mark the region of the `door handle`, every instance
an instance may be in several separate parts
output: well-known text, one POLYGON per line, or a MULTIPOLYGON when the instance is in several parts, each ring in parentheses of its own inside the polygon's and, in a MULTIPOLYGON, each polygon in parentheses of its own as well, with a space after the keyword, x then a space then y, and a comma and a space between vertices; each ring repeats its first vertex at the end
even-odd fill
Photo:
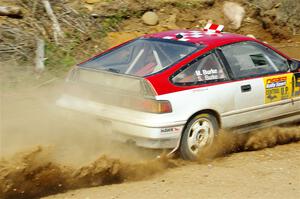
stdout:
POLYGON ((241 91, 244 92, 250 92, 251 90, 251 85, 249 84, 247 85, 242 85, 241 87, 241 91))

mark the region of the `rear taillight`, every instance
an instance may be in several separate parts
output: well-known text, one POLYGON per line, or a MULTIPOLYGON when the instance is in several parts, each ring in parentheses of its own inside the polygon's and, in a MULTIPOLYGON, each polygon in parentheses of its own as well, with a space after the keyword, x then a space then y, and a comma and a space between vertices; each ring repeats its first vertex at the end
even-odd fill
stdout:
POLYGON ((172 107, 170 102, 166 100, 159 100, 143 98, 140 98, 136 99, 131 99, 130 106, 130 108, 141 111, 145 112, 156 113, 168 113, 172 112, 172 107))
POLYGON ((147 99, 143 99, 141 105, 138 107, 143 111, 154 113, 168 113, 172 112, 172 108, 170 102, 165 100, 157 100, 147 99))

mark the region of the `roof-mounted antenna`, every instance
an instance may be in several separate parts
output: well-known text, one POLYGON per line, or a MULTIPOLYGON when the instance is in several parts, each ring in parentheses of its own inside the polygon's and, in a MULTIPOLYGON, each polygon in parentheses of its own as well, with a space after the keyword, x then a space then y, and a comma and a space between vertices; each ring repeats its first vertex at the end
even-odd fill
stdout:
POLYGON ((179 33, 179 34, 176 35, 176 38, 179 39, 183 38, 184 36, 183 35, 179 33))

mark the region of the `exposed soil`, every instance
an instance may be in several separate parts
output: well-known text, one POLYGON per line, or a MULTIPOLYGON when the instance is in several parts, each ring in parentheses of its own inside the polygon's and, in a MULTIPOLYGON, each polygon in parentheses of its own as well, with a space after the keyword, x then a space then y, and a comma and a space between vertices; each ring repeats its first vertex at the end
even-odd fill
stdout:
POLYGON ((190 164, 164 172, 162 175, 157 175, 151 179, 135 182, 77 190, 53 196, 47 197, 49 199, 71 198, 73 199, 88 198, 92 199, 101 198, 118 198, 122 199, 137 198, 151 199, 152 198, 172 198, 176 199, 185 198, 189 198, 193 199, 204 198, 214 199, 219 198, 229 199, 234 198, 265 198, 280 199, 282 198, 295 199, 299 198, 300 193, 299 189, 300 185, 300 171, 299 167, 300 159, 300 143, 284 145, 269 149, 265 149, 260 151, 237 153, 214 161, 206 164, 190 164))

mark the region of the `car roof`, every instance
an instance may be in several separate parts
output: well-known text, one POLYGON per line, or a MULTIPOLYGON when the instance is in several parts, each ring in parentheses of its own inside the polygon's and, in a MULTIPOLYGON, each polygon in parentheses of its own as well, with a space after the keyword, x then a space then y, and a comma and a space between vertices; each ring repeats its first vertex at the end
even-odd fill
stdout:
POLYGON ((216 46, 223 45, 227 43, 229 43, 248 40, 253 40, 255 39, 246 36, 235 34, 223 32, 219 33, 212 33, 208 31, 198 30, 170 30, 172 31, 167 31, 158 33, 150 34, 145 35, 144 38, 154 38, 167 39, 181 41, 189 42, 197 44, 203 44, 207 46, 216 46))

